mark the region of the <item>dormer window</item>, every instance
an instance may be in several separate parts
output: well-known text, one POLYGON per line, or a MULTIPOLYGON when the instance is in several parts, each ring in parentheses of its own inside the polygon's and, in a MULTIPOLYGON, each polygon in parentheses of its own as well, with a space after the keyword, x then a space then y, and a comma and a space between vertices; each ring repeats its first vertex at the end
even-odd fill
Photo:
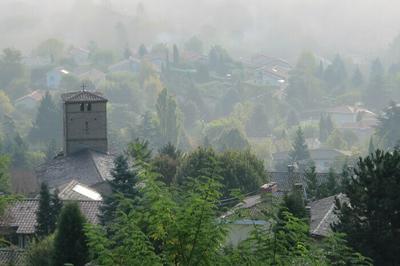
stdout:
POLYGON ((83 112, 84 110, 84 103, 81 103, 80 106, 80 111, 83 112))
POLYGON ((88 103, 87 106, 87 111, 91 111, 92 108, 91 103, 88 103))

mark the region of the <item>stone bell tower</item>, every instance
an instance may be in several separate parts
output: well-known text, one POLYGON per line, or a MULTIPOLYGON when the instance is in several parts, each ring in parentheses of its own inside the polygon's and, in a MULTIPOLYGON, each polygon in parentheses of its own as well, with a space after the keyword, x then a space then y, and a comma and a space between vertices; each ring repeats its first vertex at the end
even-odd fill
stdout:
POLYGON ((63 141, 64 155, 67 156, 82 150, 88 149, 104 153, 108 153, 107 126, 107 115, 106 111, 107 103, 107 99, 95 93, 83 90, 76 92, 66 93, 62 95, 63 107, 63 141))

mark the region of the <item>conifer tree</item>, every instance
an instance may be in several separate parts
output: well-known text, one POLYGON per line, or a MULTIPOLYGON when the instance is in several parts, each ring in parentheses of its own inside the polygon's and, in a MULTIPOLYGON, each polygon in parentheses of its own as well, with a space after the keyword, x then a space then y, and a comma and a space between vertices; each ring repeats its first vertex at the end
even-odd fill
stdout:
POLYGON ((351 81, 353 86, 357 88, 361 87, 364 83, 364 79, 362 74, 359 68, 360 67, 357 67, 354 72, 352 78, 352 80, 351 81))
POLYGON ((302 130, 300 126, 296 132, 296 136, 294 141, 292 150, 289 153, 289 158, 292 163, 296 162, 299 163, 305 163, 305 162, 310 160, 310 154, 307 145, 305 141, 304 135, 302 130))
POLYGON ((311 200, 317 199, 318 191, 319 186, 317 177, 316 168, 313 164, 310 168, 306 169, 305 174, 306 181, 307 187, 306 185, 307 198, 311 200))
POLYGON ((58 218, 60 212, 62 208, 62 202, 58 196, 58 190, 55 190, 55 194, 51 194, 46 183, 42 183, 40 192, 39 197, 39 206, 37 214, 37 220, 36 233, 39 237, 43 237, 49 235, 55 231, 56 225, 58 218))
POLYGON ((50 139, 61 139, 61 120, 62 122, 60 111, 56 104, 54 102, 49 92, 47 92, 44 98, 41 100, 37 114, 36 119, 32 128, 29 134, 29 138, 34 141, 47 141, 50 139))
POLYGON ((52 212, 51 203, 51 195, 49 191, 48 187, 46 183, 42 183, 41 186, 39 197, 39 207, 37 213, 37 218, 36 233, 39 237, 43 237, 48 235, 53 232, 52 231, 54 228, 53 220, 50 216, 52 212))
POLYGON ((369 142, 368 151, 369 154, 373 154, 375 151, 375 147, 373 142, 373 138, 371 137, 369 142))
POLYGON ((142 57, 146 55, 148 53, 147 49, 144 44, 141 44, 138 50, 138 53, 140 57, 142 57))
POLYGON ((138 176, 136 170, 129 167, 128 162, 126 157, 120 154, 114 161, 114 167, 111 172, 113 179, 108 182, 111 188, 111 194, 105 197, 103 204, 100 209, 101 211, 100 219, 102 223, 106 225, 112 221, 116 216, 116 209, 119 204, 119 200, 122 196, 133 201, 139 194, 138 190, 136 186, 138 181, 138 176))
POLYGON ((173 50, 173 64, 176 66, 178 66, 180 61, 180 57, 177 45, 175 44, 174 43, 173 50))
POLYGON ((60 217, 54 241, 54 249, 53 262, 55 266, 62 266, 67 263, 69 263, 75 266, 84 266, 89 260, 89 251, 87 245, 87 240, 84 231, 84 225, 87 221, 81 212, 77 203, 68 203, 63 208, 60 217))

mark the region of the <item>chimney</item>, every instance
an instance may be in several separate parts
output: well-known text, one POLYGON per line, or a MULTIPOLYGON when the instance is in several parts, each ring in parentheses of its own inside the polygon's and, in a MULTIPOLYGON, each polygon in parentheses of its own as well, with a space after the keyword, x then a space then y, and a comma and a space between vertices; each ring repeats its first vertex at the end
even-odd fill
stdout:
POLYGON ((265 184, 260 187, 260 191, 263 193, 276 193, 278 190, 278 186, 276 182, 270 182, 265 184))

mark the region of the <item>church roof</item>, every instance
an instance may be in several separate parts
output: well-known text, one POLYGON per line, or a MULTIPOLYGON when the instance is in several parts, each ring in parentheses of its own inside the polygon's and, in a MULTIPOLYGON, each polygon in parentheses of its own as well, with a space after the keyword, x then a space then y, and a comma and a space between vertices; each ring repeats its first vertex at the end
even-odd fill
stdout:
POLYGON ((62 94, 62 100, 66 103, 70 103, 89 102, 107 102, 107 99, 103 97, 98 93, 86 91, 76 91, 78 92, 73 92, 62 94))
POLYGON ((72 180, 66 184, 60 187, 59 186, 59 191, 58 195, 60 199, 65 200, 91 200, 100 201, 102 200, 102 196, 95 190, 81 183, 76 180, 72 180))
POLYGON ((112 179, 110 172, 113 167, 114 156, 109 154, 102 153, 87 149, 88 150, 83 150, 68 156, 63 156, 57 157, 49 162, 41 165, 36 169, 36 174, 38 178, 39 182, 45 182, 52 188, 60 187, 73 180, 75 180, 89 187, 96 184, 112 179))

